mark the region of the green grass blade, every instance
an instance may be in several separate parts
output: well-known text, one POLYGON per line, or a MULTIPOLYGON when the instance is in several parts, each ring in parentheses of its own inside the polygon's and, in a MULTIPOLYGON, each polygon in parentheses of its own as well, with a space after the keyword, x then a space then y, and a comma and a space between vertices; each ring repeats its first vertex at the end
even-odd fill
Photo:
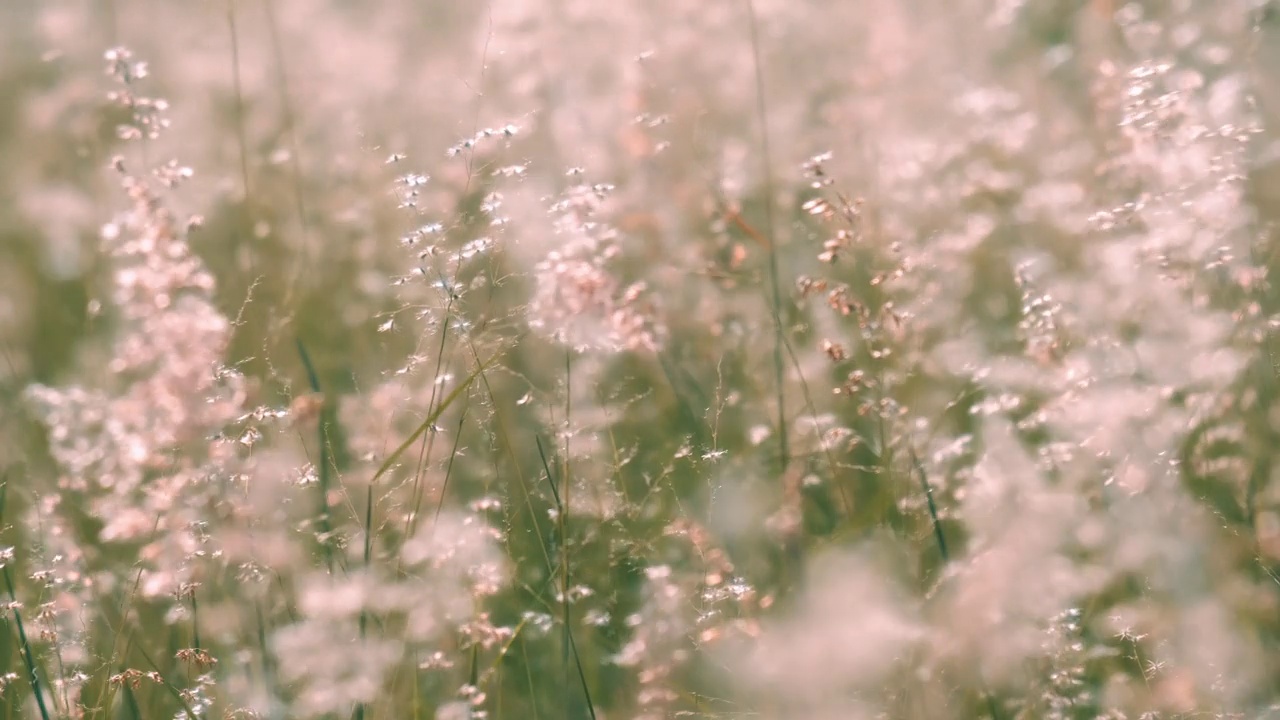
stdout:
POLYGON ((469 376, 444 398, 436 409, 430 413, 414 432, 395 449, 382 464, 375 473, 371 482, 376 482, 390 470, 404 453, 433 425, 450 405, 467 390, 480 374, 497 360, 499 356, 495 355, 479 365, 469 376))

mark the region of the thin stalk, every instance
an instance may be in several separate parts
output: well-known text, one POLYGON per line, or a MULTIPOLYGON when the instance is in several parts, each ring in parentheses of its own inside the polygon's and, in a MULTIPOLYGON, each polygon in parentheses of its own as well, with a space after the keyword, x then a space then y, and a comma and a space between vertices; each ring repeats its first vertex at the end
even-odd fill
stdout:
POLYGON ((497 360, 498 355, 494 355, 484 362, 480 362, 478 356, 476 359, 478 366, 475 371, 449 393, 435 410, 430 413, 427 417, 410 436, 397 447, 379 467, 370 482, 375 482, 388 472, 405 452, 426 432, 431 428, 445 410, 466 391, 477 378, 483 379, 485 369, 497 360))
POLYGON ((521 639, 521 648, 526 679, 529 689, 530 707, 531 707, 534 720, 539 720, 537 705, 537 699, 539 695, 536 690, 532 675, 527 649, 527 641, 521 639))
MULTIPOLYGON (((923 466, 913 447, 909 446, 908 453, 913 468, 917 475, 926 498, 928 508, 933 526, 934 534, 944 566, 950 562, 950 554, 947 542, 941 526, 939 515, 930 484, 923 466)), ((987 706, 988 713, 993 720, 1000 720, 1001 716, 995 699, 984 681, 980 681, 980 691, 987 706)))
MULTIPOLYGON (((16 597, 16 592, 9 565, 5 562, 2 567, 17 631, 19 637, 21 652, 33 692, 35 696, 42 720, 49 720, 49 713, 45 703, 33 652, 27 637, 16 597)), ((3 518, 7 503, 8 481, 8 470, 6 470, 0 485, 0 528, 3 528, 3 518)))
MULTIPOLYGON (((443 371, 444 353, 451 321, 455 293, 447 289, 448 298, 444 313, 444 322, 437 351, 431 394, 428 404, 428 414, 434 410, 440 386, 439 380, 443 371)), ((411 495, 414 499, 413 510, 406 520, 404 536, 407 540, 416 532, 422 495, 421 485, 423 469, 429 462, 434 443, 435 434, 431 434, 426 441, 423 454, 419 462, 419 469, 415 476, 414 486, 411 495)), ((445 282, 442 275, 441 282, 445 282)))
MULTIPOLYGON (((446 282, 441 272, 441 283, 446 290, 448 298, 444 313, 444 323, 437 352, 431 397, 428 404, 428 412, 431 412, 436 401, 439 385, 438 381, 443 370, 443 359, 453 306, 458 295, 452 291, 452 284, 446 282)), ((429 462, 436 435, 432 434, 425 445, 424 455, 420 460, 419 469, 411 496, 414 500, 413 509, 406 522, 405 539, 411 537, 416 530, 422 496, 420 488, 423 469, 429 462)), ((492 7, 488 6, 489 26, 481 56, 477 96, 474 110, 472 136, 474 137, 478 131, 484 98, 484 89, 489 46, 493 36, 492 19, 492 7)), ((470 191, 475 172, 474 148, 467 154, 466 165, 466 176, 462 195, 465 197, 470 191)), ((444 496, 442 488, 441 504, 437 506, 436 517, 438 518, 444 496)), ((455 438, 454 453, 457 449, 457 438, 455 438)), ((449 463, 452 468, 453 455, 449 463)), ((444 483, 448 483, 448 472, 444 483)))
MULTIPOLYGON (((374 483, 371 482, 366 491, 365 534, 363 552, 363 566, 367 572, 371 565, 373 529, 374 499, 374 483)), ((361 641, 365 641, 367 634, 368 614, 366 608, 362 605, 358 620, 358 631, 361 641)), ((356 705, 353 715, 354 720, 364 720, 365 714, 365 705, 361 702, 356 705)))
MULTIPOLYGON (((14 655, 15 644, 9 636, 4 636, 4 641, 0 647, 0 669, 7 673, 14 664, 14 655)), ((17 699, 16 693, 5 693, 0 693, 0 710, 3 714, 3 720, 12 720, 17 699)))
POLYGON ((554 567, 547 546, 547 542, 541 531, 537 513, 532 505, 532 496, 522 470, 523 465, 516 456, 507 429, 504 417, 499 409, 496 396, 487 378, 486 367, 497 359, 497 354, 482 364, 472 338, 468 337, 467 343, 473 358, 479 367, 477 373, 493 408, 494 416, 521 489, 524 501, 536 534, 549 572, 554 576, 554 567))
MULTIPOLYGON (((48 678, 49 692, 53 714, 60 717, 70 713, 71 703, 69 698, 66 667, 61 651, 60 645, 56 640, 50 644, 50 650, 57 667, 57 676, 65 682, 61 682, 51 679, 54 673, 45 665, 38 665, 36 669, 44 671, 44 676, 48 678), (59 693, 54 690, 61 687, 61 709, 59 705, 59 693)), ((9 471, 7 470, 0 480, 4 480, 0 489, 0 529, 3 529, 3 520, 4 502, 7 498, 7 476, 9 471)), ((38 605, 42 603, 44 596, 42 592, 37 594, 35 599, 38 605)), ((41 532, 44 526, 39 525, 41 532)))
MULTIPOLYGON (((717 196, 717 201, 721 207, 720 213, 748 236, 764 248, 771 248, 772 244, 768 239, 753 227, 735 210, 731 208, 727 200, 717 196)), ((800 385, 805 407, 809 410, 811 418, 817 421, 817 410, 808 384, 804 377, 799 360, 790 341, 783 335, 781 339, 783 348, 789 358, 800 385)), ((829 447, 823 442, 823 448, 832 478, 832 482, 837 483, 846 512, 852 517, 853 509, 853 502, 844 483, 838 483, 840 474, 829 447)), ((663 358, 664 371, 668 362, 663 358)), ((672 375, 668 372, 669 382, 672 375)))
POLYGON ((136 698, 133 693, 131 688, 126 682, 124 688, 125 704, 128 710, 131 720, 141 720, 142 716, 136 698))
POLYGON ((464 406, 461 411, 453 446, 446 468, 441 490, 441 494, 434 513, 433 520, 433 528, 438 526, 440 516, 444 503, 455 460, 458 454, 462 431, 469 408, 468 406, 464 406))
POLYGON ((44 698, 38 671, 36 665, 33 651, 27 637, 20 610, 17 605, 16 592, 9 566, 6 564, 3 568, 3 575, 11 602, 16 627, 20 642, 21 652, 28 677, 42 720, 49 720, 50 716, 44 698))
POLYGON ((259 600, 254 605, 257 622, 256 637, 261 658, 264 684, 270 692, 274 693, 276 689, 276 675, 274 663, 268 644, 267 636, 268 632, 266 618, 262 608, 262 604, 259 600))
POLYGON ((278 90, 285 129, 289 144, 289 164, 294 203, 302 235, 301 257, 290 279, 286 292, 285 305, 289 304, 301 275, 310 263, 311 230, 303 189, 303 171, 298 138, 297 121, 289 88, 289 82, 278 24, 275 16, 273 0, 262 0, 274 61, 276 76, 275 86, 278 90))
POLYGON ((940 521, 933 493, 925 471, 913 447, 909 451, 909 455, 925 496, 932 523, 935 539, 939 548, 940 556, 944 565, 950 563, 950 555, 947 542, 940 521))
POLYGON ((114 699, 113 687, 109 680, 110 671, 115 664, 116 658, 126 656, 131 643, 131 633, 125 627, 131 607, 131 603, 137 592, 140 585, 142 570, 140 566, 135 574, 135 578, 132 588, 121 600, 118 612, 119 616, 119 626, 112 640, 111 649, 111 655, 103 666, 104 672, 108 674, 108 682, 104 682, 95 707, 109 707, 114 699), (123 652, 118 651, 122 635, 125 639, 125 646, 123 652))
MULTIPOLYGON (((547 583, 553 583, 556 575, 555 568, 532 501, 532 495, 522 469, 523 465, 516 456, 511 438, 506 426, 505 418, 499 407, 496 396, 485 372, 486 366, 496 358, 497 354, 487 362, 481 364, 478 351, 471 336, 466 336, 467 345, 478 368, 477 373, 490 402, 503 444, 511 462, 538 542, 538 546, 544 557, 548 573, 547 583)), ((531 595, 537 602, 542 602, 541 593, 530 588, 531 595)), ((526 670, 531 687, 533 683, 528 664, 527 652, 525 654, 526 670)), ((588 704, 594 720, 595 714, 588 693, 588 704)), ((586 692, 585 676, 580 676, 586 692)), ((537 720, 536 699, 533 715, 537 720)), ((525 643, 521 642, 522 653, 525 652, 525 643)), ((574 651, 576 658, 576 645, 574 651)))
MULTIPOLYGON (((332 575, 334 567, 333 549, 330 543, 332 532, 329 504, 329 495, 332 482, 332 469, 330 463, 332 452, 327 431, 326 412, 322 409, 317 428, 320 457, 317 466, 320 496, 318 517, 321 539, 321 547, 328 571, 332 575)), ((322 396, 322 403, 326 406, 330 404, 330 399, 324 398, 316 369, 301 339, 296 339, 296 346, 306 372, 310 388, 315 393, 322 396)))
MULTIPOLYGON (((409 437, 396 447, 378 468, 371 479, 365 518, 366 525, 365 566, 369 565, 371 561, 372 506, 373 501, 372 492, 373 486, 394 467, 400 458, 426 433, 433 427, 443 413, 457 400, 464 395, 478 377, 482 377, 486 367, 497 361, 498 355, 496 354, 483 362, 476 356, 477 369, 442 399, 436 407, 430 411, 425 419, 409 437)), ((366 614, 362 611, 360 617, 360 635, 364 637, 367 619, 366 614)), ((364 717, 364 705, 358 705, 353 716, 358 719, 364 717)))
POLYGON ((199 716, 190 705, 180 690, 167 679, 161 671, 160 668, 142 646, 139 645, 135 647, 156 674, 160 677, 162 685, 169 690, 185 713, 189 720, 197 720, 199 716))
MULTIPOLYGON (((562 621, 564 629, 564 663, 567 677, 568 669, 568 657, 571 651, 577 674, 591 718, 595 720, 596 715, 585 673, 570 621, 570 576, 566 525, 568 508, 563 502, 540 439, 535 435, 535 440, 557 508, 559 540, 558 545, 560 560, 562 621)), ((570 713, 566 705, 566 717, 570 713)), ((568 684, 566 676, 566 688, 568 684)))
MULTIPOLYGON (((413 720, 417 720, 421 715, 422 705, 422 701, 420 689, 420 684, 415 676, 413 679, 412 698, 412 716, 413 720)), ((416 668, 419 664, 418 657, 415 651, 413 658, 414 662, 412 666, 416 668)))
MULTIPOLYGON (((568 688, 569 658, 569 651, 572 641, 569 591, 570 587, 568 556, 567 518, 570 487, 570 453, 572 405, 572 379, 571 368, 572 350, 566 346, 565 351, 565 396, 564 445, 561 476, 562 492, 556 494, 557 510, 557 522, 559 538, 558 549, 561 579, 561 591, 564 637, 562 643, 562 666, 565 678, 564 686, 568 688)), ((555 493, 556 483, 550 472, 544 452, 539 441, 538 449, 548 476, 548 481, 555 493)))
POLYGON ((781 309, 782 301, 777 243, 778 239, 774 214, 774 185, 769 136, 769 127, 757 17, 752 0, 744 0, 748 13, 756 89, 757 119, 760 126, 762 160, 764 180, 766 230, 768 238, 768 253, 771 312, 774 322, 773 362, 775 375, 778 431, 781 470, 785 470, 790 460, 784 380, 784 351, 785 335, 781 309))
MULTIPOLYGON (((482 689, 487 685, 489 678, 501 671, 501 663, 506 657, 517 640, 522 640, 521 635, 530 620, 525 616, 515 627, 510 637, 484 671, 479 674, 475 686, 482 689)), ((501 682, 499 681, 499 692, 501 692, 501 682)))
POLYGON ((193 649, 200 651, 202 646, 199 628, 198 609, 198 604, 196 598, 194 588, 190 595, 192 616, 193 649))
POLYGON ((244 200, 247 205, 251 199, 250 176, 248 161, 248 146, 245 126, 243 92, 240 64, 239 42, 235 9, 235 0, 226 0, 226 14, 231 50, 232 78, 235 97, 235 120, 244 200))

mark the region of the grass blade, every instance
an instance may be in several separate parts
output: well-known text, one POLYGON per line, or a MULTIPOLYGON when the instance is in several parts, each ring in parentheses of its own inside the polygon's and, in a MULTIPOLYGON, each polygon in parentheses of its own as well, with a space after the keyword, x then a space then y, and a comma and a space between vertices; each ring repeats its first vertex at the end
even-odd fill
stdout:
MULTIPOLYGON (((3 568, 3 574, 12 607, 16 629, 19 637, 21 653, 42 720, 49 720, 50 716, 45 703, 33 652, 28 640, 20 612, 17 606, 16 592, 9 565, 0 558, 0 564, 3 568)), ((0 528, 3 528, 4 511, 7 504, 8 480, 9 471, 7 469, 0 481, 0 528)))
POLYGON ((479 365, 471 374, 443 399, 439 405, 433 410, 411 435, 398 446, 378 468, 370 482, 375 483, 389 471, 406 451, 426 432, 430 429, 449 406, 468 389, 471 385, 481 374, 486 369, 499 358, 495 355, 479 365))
POLYGON ((946 539, 942 529, 935 501, 930 484, 922 464, 913 447, 908 450, 913 469, 916 473, 926 498, 935 537, 940 553, 941 558, 944 565, 950 562, 950 554, 946 539))
MULTIPOLYGON (((329 495, 332 482, 331 475, 334 468, 332 449, 328 434, 329 399, 322 399, 323 405, 317 428, 320 458, 317 464, 318 484, 320 496, 320 504, 318 518, 322 550, 329 572, 333 572, 333 553, 330 542, 333 531, 329 511, 329 495)), ((307 376, 310 390, 323 398, 319 377, 308 351, 301 339, 296 339, 296 346, 307 376)))
MULTIPOLYGON (((3 575, 10 599, 13 604, 12 610, 14 617, 15 625, 19 638, 22 657, 28 674, 28 678, 33 691, 42 720, 49 720, 50 716, 43 695, 41 684, 32 649, 28 640, 21 614, 17 606, 16 593, 10 568, 6 563, 3 569, 3 575)), ((0 490, 0 495, 5 491, 0 490)))

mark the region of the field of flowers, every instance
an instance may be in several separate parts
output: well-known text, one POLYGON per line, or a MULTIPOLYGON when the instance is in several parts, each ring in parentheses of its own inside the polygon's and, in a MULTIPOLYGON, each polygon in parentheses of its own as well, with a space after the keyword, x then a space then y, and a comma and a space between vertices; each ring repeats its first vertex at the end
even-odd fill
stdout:
POLYGON ((1280 719, 1280 282, 1280 8, 1274 0, 475 0, 0 0, 0 719, 663 720, 669 718, 1101 720, 1280 719))

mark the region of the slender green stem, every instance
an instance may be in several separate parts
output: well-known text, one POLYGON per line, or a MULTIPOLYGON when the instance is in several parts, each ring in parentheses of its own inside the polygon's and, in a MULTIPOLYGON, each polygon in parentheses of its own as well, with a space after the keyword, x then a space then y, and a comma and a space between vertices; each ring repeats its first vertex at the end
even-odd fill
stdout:
MULTIPOLYGON (((363 566, 367 573, 371 565, 372 552, 374 505, 375 500, 374 493, 374 483, 370 482, 367 488, 366 497, 366 509, 364 521, 365 528, 363 554, 363 566)), ((361 642, 367 638, 368 613, 366 607, 362 604, 358 619, 358 631, 361 642)), ((365 714, 365 704, 361 702, 356 704, 353 715, 354 720, 364 720, 365 714)))
POLYGON ((775 333, 773 355, 780 460, 780 470, 785 471, 790 461, 790 451, 786 410, 784 358, 785 331, 782 315, 782 298, 777 244, 779 240, 774 213, 774 184, 770 145, 768 115, 757 16, 752 0, 745 0, 749 22, 756 88, 757 120, 760 126, 764 189, 765 230, 768 241, 768 255, 771 313, 773 317, 775 333))
MULTIPOLYGON (((596 715, 585 673, 570 621, 570 576, 567 545, 566 526, 568 508, 564 502, 562 492, 557 489, 557 485, 540 439, 535 435, 535 441, 557 508, 558 530, 559 536, 558 547, 559 551, 561 583, 561 608, 563 615, 562 622, 564 630, 564 663, 567 674, 569 656, 572 655, 577 674, 591 718, 595 719, 596 715)), ((566 717, 570 713, 566 705, 566 717)))
POLYGON ((909 448, 909 455, 915 472, 916 472, 927 502, 927 506, 931 519, 936 542, 938 546, 942 561, 945 565, 950 562, 950 555, 946 538, 943 532, 932 489, 922 464, 915 452, 914 448, 909 448))
POLYGON ((295 208, 302 236, 301 257, 289 281, 286 292, 285 305, 292 299, 297 283, 311 261, 311 229, 303 188, 303 171, 300 144, 298 140, 297 120, 290 90, 283 45, 274 10, 275 0, 263 0, 263 6, 274 59, 276 74, 275 86, 278 90, 285 130, 289 144, 289 168, 295 208))
MULTIPOLYGON (((21 651, 28 676, 40 713, 42 720, 49 720, 49 713, 45 703, 33 651, 27 637, 18 604, 15 586, 12 579, 11 570, 8 563, 0 561, 4 577, 19 638, 21 651)), ((0 480, 0 528, 3 528, 3 518, 7 503, 9 469, 7 469, 0 480)))
POLYGON ((10 600, 16 628, 19 638, 22 655, 32 689, 42 720, 49 720, 50 716, 46 705, 33 651, 27 637, 22 617, 17 605, 16 592, 10 567, 6 564, 3 568, 3 574, 10 600))
MULTIPOLYGON (((926 498, 928 510, 931 518, 936 542, 939 548, 940 556, 944 565, 949 564, 951 558, 949 548, 941 524, 932 489, 923 466, 913 447, 908 446, 908 453, 913 469, 916 473, 926 498)), ((994 696, 982 680, 980 691, 987 706, 988 712, 993 720, 1000 720, 1001 716, 994 696)))
POLYGON ((240 61, 239 40, 235 10, 235 0, 226 0, 226 14, 231 50, 231 68, 235 101, 235 119, 244 202, 248 203, 252 197, 251 192, 247 138, 245 126, 243 91, 240 61))
POLYGON ((328 571, 332 574, 334 567, 334 558, 332 544, 332 522, 330 516, 329 495, 332 484, 333 462, 332 446, 328 435, 327 410, 331 402, 328 398, 324 398, 317 371, 307 350, 301 339, 296 339, 296 346, 305 370, 311 390, 322 397, 323 406, 317 427, 319 454, 319 458, 316 464, 317 469, 320 500, 318 510, 317 521, 320 532, 320 546, 328 571))

